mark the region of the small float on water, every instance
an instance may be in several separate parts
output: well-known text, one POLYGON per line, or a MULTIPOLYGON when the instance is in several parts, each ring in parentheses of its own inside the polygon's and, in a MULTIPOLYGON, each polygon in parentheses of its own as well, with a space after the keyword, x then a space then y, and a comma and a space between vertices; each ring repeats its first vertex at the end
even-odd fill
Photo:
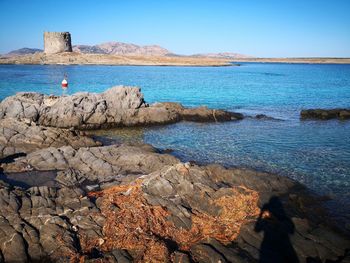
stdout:
POLYGON ((64 89, 68 88, 68 85, 67 76, 65 73, 64 78, 61 83, 62 88, 64 89))

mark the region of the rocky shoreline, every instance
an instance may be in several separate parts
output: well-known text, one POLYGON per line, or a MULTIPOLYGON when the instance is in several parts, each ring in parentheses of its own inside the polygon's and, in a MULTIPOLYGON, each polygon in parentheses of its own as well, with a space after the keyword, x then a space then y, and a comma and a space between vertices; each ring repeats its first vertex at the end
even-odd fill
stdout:
POLYGON ((200 166, 193 163, 183 163, 173 156, 160 152, 149 144, 136 145, 118 144, 106 146, 79 130, 127 126, 168 124, 179 121, 234 121, 244 118, 241 114, 203 108, 189 109, 175 103, 146 104, 139 88, 117 87, 100 94, 83 93, 62 97, 48 96, 35 93, 21 93, 3 100, 0 104, 0 167, 5 179, 19 173, 36 176, 33 172, 54 173, 55 186, 49 186, 44 184, 21 187, 0 179, 0 262, 287 262, 349 262, 350 241, 348 236, 330 227, 327 223, 327 216, 320 209, 315 198, 301 185, 285 177, 245 169, 227 168, 217 165, 200 166))
POLYGON ((100 94, 90 93, 77 93, 71 96, 52 96, 36 93, 18 93, 3 100, 0 105, 0 119, 14 118, 17 119, 24 119, 28 122, 33 122, 42 126, 62 128, 71 128, 83 130, 90 129, 98 129, 127 126, 134 126, 157 125, 173 123, 184 120, 191 121, 204 122, 227 121, 243 119, 243 115, 239 113, 228 112, 221 110, 209 109, 205 107, 191 108, 186 108, 178 103, 157 103, 150 105, 145 102, 140 88, 134 87, 116 86, 100 94))

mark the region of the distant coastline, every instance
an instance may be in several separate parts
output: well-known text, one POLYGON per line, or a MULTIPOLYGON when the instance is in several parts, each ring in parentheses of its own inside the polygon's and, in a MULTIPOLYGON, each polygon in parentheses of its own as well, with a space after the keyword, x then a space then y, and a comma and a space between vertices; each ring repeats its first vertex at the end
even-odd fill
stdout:
POLYGON ((33 54, 10 56, 0 56, 0 64, 39 65, 115 65, 121 66, 123 65, 136 66, 212 66, 216 67, 227 66, 237 66, 237 63, 245 62, 258 63, 272 63, 315 64, 350 64, 350 58, 233 58, 194 56, 165 56, 143 55, 122 55, 100 54, 92 54, 73 52, 67 52, 55 54, 46 54, 42 52, 38 52, 33 54))
POLYGON ((232 59, 232 62, 247 62, 268 63, 292 63, 299 64, 297 63, 304 64, 350 64, 350 58, 239 58, 237 59, 232 59))
POLYGON ((39 52, 34 54, 22 55, 7 57, 0 57, 0 64, 9 64, 50 65, 60 65, 58 64, 67 65, 123 65, 146 66, 233 66, 230 59, 199 57, 177 56, 164 56, 126 55, 93 54, 88 54, 73 52, 69 52, 54 54, 47 54, 39 52))

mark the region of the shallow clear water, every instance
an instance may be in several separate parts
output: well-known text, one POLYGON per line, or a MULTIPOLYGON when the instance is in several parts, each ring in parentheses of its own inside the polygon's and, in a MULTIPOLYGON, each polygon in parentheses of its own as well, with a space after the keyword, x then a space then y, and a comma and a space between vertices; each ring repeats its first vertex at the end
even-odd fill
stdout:
POLYGON ((350 121, 299 121, 299 113, 302 108, 315 108, 350 107, 350 65, 265 64, 253 63, 235 67, 160 67, 104 66, 26 66, 14 65, 0 66, 0 100, 19 91, 35 91, 51 94, 63 94, 60 85, 64 72, 68 74, 70 86, 66 93, 70 94, 80 91, 100 92, 111 86, 120 84, 141 86, 147 102, 164 101, 178 101, 187 106, 206 105, 210 107, 238 111, 248 115, 261 113, 281 119, 283 121, 247 119, 237 122, 206 124, 198 124, 185 122, 167 126, 137 129, 123 129, 108 132, 109 136, 125 140, 143 141, 163 149, 169 148, 174 149, 174 154, 185 160, 194 160, 198 162, 215 162, 230 166, 243 166, 285 175, 304 183, 319 194, 333 196, 337 203, 337 208, 343 216, 349 215, 350 199, 350 121))

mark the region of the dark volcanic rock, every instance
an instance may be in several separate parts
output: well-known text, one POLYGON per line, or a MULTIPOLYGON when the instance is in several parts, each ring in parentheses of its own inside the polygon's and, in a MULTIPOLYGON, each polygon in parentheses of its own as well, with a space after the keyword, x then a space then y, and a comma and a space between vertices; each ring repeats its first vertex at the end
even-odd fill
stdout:
POLYGON ((53 147, 59 147, 69 145, 76 149, 82 147, 99 146, 102 144, 95 141, 91 138, 82 134, 81 132, 47 127, 38 126, 33 122, 21 122, 15 119, 9 118, 4 119, 0 119, 0 158, 6 157, 18 153, 29 153, 42 148, 53 147))
POLYGON ((131 87, 114 87, 100 94, 84 93, 78 93, 71 96, 61 96, 63 97, 50 96, 34 93, 18 93, 17 95, 9 97, 0 103, 0 118, 5 118, 28 119, 44 126, 64 128, 92 129, 125 126, 151 125, 173 123, 182 120, 198 121, 202 122, 225 121, 235 120, 244 118, 241 114, 228 112, 220 110, 212 110, 205 107, 193 108, 185 108, 181 105, 176 103, 159 103, 149 106, 144 101, 143 96, 139 88, 131 87))
POLYGON ((319 119, 323 120, 336 119, 343 120, 350 119, 350 109, 344 109, 338 108, 336 109, 312 109, 302 110, 300 114, 302 120, 303 119, 319 119))

